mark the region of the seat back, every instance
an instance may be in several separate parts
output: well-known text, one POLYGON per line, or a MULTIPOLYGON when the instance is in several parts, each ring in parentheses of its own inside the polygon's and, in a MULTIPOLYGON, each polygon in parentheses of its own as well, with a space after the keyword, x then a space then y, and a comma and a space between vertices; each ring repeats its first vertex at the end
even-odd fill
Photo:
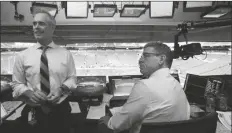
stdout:
POLYGON ((215 112, 211 113, 208 113, 203 116, 193 119, 181 121, 171 122, 152 123, 143 123, 141 129, 140 133, 214 133, 216 132, 217 120, 217 113, 215 112))

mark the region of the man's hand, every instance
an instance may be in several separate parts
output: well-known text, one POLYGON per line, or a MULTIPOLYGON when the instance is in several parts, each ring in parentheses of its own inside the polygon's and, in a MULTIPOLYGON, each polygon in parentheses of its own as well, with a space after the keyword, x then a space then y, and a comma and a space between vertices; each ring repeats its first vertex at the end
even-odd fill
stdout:
POLYGON ((26 97, 26 101, 29 105, 34 106, 40 106, 46 102, 47 100, 47 99, 46 95, 42 92, 38 90, 34 92, 35 91, 29 90, 25 91, 23 94, 23 96, 26 97))
POLYGON ((47 97, 48 101, 49 102, 53 104, 58 104, 59 101, 62 95, 62 91, 61 88, 58 88, 54 90, 51 90, 47 97))
POLYGON ((107 127, 108 126, 108 122, 110 118, 111 117, 107 115, 105 116, 100 118, 99 123, 100 124, 104 123, 107 127))

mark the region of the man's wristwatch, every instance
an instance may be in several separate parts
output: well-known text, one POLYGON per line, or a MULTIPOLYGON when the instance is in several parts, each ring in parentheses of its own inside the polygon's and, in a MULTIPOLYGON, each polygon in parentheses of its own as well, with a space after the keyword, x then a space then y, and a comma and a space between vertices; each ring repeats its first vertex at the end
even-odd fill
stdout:
POLYGON ((61 87, 60 87, 62 91, 63 96, 64 95, 68 95, 72 93, 71 90, 65 85, 63 83, 61 87))

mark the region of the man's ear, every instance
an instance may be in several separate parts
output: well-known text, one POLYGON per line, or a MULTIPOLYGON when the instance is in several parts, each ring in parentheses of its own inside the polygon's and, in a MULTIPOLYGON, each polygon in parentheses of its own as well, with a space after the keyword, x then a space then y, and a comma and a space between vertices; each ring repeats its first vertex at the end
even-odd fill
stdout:
POLYGON ((56 25, 52 24, 53 31, 54 29, 55 31, 56 25))
POLYGON ((163 65, 166 59, 166 56, 164 55, 160 55, 160 59, 159 62, 160 66, 162 63, 163 65))

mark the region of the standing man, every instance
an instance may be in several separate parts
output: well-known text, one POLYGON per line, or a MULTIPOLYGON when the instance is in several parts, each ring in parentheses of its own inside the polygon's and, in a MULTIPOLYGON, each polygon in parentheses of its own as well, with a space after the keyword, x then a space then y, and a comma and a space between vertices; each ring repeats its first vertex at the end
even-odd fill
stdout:
POLYGON ((168 46, 159 42, 154 43, 147 43, 144 47, 143 53, 139 61, 140 71, 147 79, 140 80, 139 82, 135 84, 126 103, 123 105, 122 109, 111 117, 107 116, 103 117, 100 122, 105 124, 109 128, 117 132, 129 129, 131 133, 139 133, 142 123, 147 122, 165 122, 185 120, 189 119, 190 115, 190 107, 188 101, 184 92, 180 84, 175 78, 170 75, 169 71, 171 67, 173 59, 171 50, 168 46))
POLYGON ((76 88, 75 78, 76 74, 75 64, 72 56, 70 52, 65 49, 60 47, 53 42, 52 37, 56 26, 56 22, 53 16, 51 16, 48 12, 42 11, 34 14, 33 26, 34 36, 37 41, 37 44, 19 53, 15 61, 15 65, 13 69, 13 97, 26 103, 26 106, 23 111, 22 115, 27 115, 28 110, 33 111, 33 115, 27 117, 29 121, 31 120, 35 122, 33 126, 33 133, 68 133, 68 120, 71 108, 67 100, 63 100, 63 94, 70 91, 70 89, 76 88))

